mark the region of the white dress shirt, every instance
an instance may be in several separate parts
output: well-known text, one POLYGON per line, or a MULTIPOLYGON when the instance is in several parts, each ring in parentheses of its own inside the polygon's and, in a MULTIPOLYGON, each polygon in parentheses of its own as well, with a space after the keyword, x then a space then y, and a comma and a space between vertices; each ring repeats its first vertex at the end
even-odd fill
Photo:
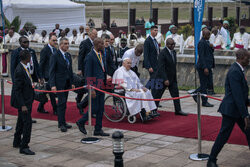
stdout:
POLYGON ((136 66, 138 67, 139 65, 140 60, 140 56, 136 56, 135 53, 135 48, 134 48, 127 50, 124 54, 122 58, 122 59, 129 58, 131 59, 132 65, 131 66, 132 68, 136 66))

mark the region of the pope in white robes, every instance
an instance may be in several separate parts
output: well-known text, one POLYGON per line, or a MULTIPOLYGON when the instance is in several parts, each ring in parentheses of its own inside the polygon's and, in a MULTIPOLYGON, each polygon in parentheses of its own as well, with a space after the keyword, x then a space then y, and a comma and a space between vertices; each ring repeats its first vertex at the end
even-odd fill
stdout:
MULTIPOLYGON (((125 89, 125 96, 128 97, 143 99, 153 99, 153 98, 150 91, 142 85, 139 79, 135 73, 130 69, 131 67, 131 59, 127 58, 126 57, 123 61, 123 66, 122 66, 116 70, 113 76, 112 82, 113 84, 117 84, 121 86, 125 89)), ((146 115, 149 115, 151 111, 156 110, 157 108, 154 101, 150 101, 136 100, 126 99, 127 108, 128 108, 130 115, 134 115, 142 111, 143 107, 145 109, 146 113, 146 115)))

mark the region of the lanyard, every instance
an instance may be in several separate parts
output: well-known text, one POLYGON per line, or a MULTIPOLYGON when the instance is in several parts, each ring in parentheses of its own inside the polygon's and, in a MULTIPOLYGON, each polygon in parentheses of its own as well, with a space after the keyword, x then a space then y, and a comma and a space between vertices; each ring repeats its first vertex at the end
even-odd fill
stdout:
POLYGON ((26 69, 28 68, 24 67, 25 71, 27 72, 29 77, 32 83, 32 78, 30 72, 26 69))
POLYGON ((102 58, 102 55, 100 51, 99 53, 94 50, 101 65, 104 73, 105 71, 104 66, 102 58))

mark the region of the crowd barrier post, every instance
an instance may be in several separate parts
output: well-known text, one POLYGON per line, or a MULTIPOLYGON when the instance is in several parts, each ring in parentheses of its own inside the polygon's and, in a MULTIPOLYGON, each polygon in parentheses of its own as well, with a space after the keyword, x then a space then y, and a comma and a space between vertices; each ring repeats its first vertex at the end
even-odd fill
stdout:
POLYGON ((201 95, 198 91, 196 98, 197 96, 197 114, 198 130, 198 153, 192 154, 188 157, 192 160, 198 161, 207 160, 208 160, 209 156, 210 155, 202 153, 202 143, 201 139, 202 141, 201 132, 201 103, 200 105, 201 99, 201 95))
POLYGON ((2 117, 2 126, 0 126, 0 130, 1 132, 4 131, 8 131, 12 129, 12 127, 10 126, 6 126, 5 123, 5 111, 4 96, 4 80, 5 79, 1 78, 1 103, 2 117))
POLYGON ((89 144, 96 143, 100 141, 99 138, 93 137, 92 136, 93 133, 92 120, 91 121, 92 115, 91 111, 92 107, 92 101, 91 94, 92 90, 90 85, 88 85, 88 130, 89 128, 87 135, 87 137, 82 139, 81 140, 82 143, 85 144, 89 144))

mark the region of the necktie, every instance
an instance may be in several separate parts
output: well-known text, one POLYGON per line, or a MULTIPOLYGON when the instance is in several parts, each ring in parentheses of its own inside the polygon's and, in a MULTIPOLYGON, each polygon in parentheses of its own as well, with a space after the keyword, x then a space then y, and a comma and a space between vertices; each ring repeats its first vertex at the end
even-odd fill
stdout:
POLYGON ((154 38, 153 42, 154 41, 155 48, 156 46, 157 54, 159 54, 159 46, 156 39, 154 38))
POLYGON ((66 53, 65 52, 64 57, 66 61, 68 66, 69 66, 70 62, 69 63, 68 53, 66 53))
POLYGON ((174 63, 175 63, 174 53, 173 49, 171 52, 171 56, 174 63))

